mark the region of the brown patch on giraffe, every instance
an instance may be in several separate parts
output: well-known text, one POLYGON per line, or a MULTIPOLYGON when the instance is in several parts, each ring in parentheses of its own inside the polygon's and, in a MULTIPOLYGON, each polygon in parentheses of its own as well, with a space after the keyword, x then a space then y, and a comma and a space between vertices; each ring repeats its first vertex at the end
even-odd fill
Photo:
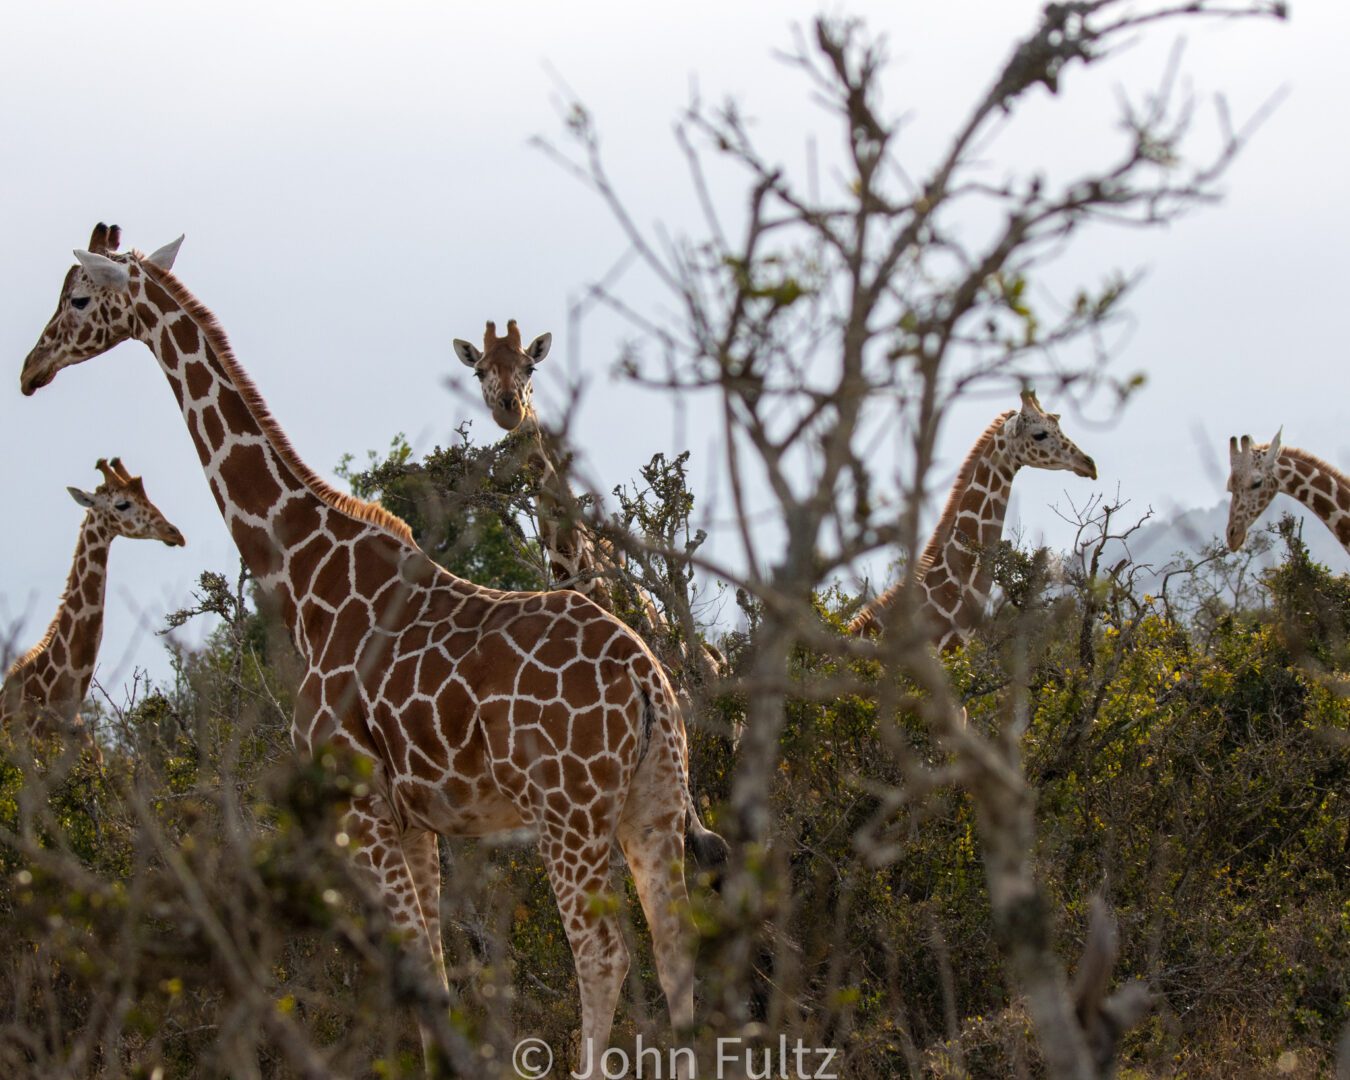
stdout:
POLYGON ((578 655, 578 643, 576 634, 564 624, 555 624, 551 628, 542 645, 535 649, 533 656, 537 662, 549 668, 562 668, 578 655))
POLYGON ((604 719, 597 709, 592 708, 578 712, 574 718, 570 746, 573 752, 583 758, 591 758, 605 750, 607 741, 604 719))
POLYGON ((208 405, 201 411, 202 425, 207 443, 213 451, 218 451, 224 443, 225 429, 219 413, 214 405, 208 405))
POLYGON ((327 540, 319 535, 313 535, 311 539, 298 548, 292 551, 289 565, 292 585, 298 595, 304 595, 310 591, 310 584, 320 559, 328 550, 327 540))
POLYGON ((373 597, 380 589, 397 576, 397 566, 396 553, 382 545, 363 545, 362 555, 366 557, 357 560, 355 566, 355 590, 359 595, 373 597))
POLYGON ((351 552, 349 548, 341 547, 332 550, 315 576, 310 590, 315 597, 327 601, 330 605, 335 607, 351 594, 351 552))
POLYGON ((580 648, 581 655, 588 659, 600 659, 607 646, 613 637, 613 626, 604 621, 595 620, 588 623, 582 628, 580 648))
POLYGON ((522 670, 517 684, 519 692, 524 695, 546 701, 551 700, 559 696, 560 685, 557 673, 543 668, 530 662, 522 670))
MULTIPOLYGON (((278 541, 284 547, 291 548, 310 537, 305 547, 313 548, 314 541, 320 541, 327 550, 327 542, 316 535, 320 526, 320 514, 312 501, 302 498, 291 498, 272 516, 273 528, 278 541)), ((299 556, 298 552, 293 557, 292 566, 299 556)))
POLYGON ((600 791, 611 791, 616 789, 619 783, 621 772, 619 764, 616 758, 606 755, 590 762, 589 769, 594 786, 600 791))
POLYGON ((282 490, 268 470, 267 456, 262 447, 256 444, 234 446, 221 464, 219 472, 232 491, 236 492, 235 503, 245 512, 265 518, 278 500, 282 490))
MULTIPOLYGON (((381 696, 396 702, 410 702, 405 708, 412 707, 410 700, 416 692, 418 664, 418 657, 410 656, 393 663, 381 687, 381 696)), ((431 734, 429 729, 427 735, 431 734)))
MULTIPOLYGON (((323 666, 331 668, 356 664, 359 649, 371 626, 371 613, 363 601, 353 598, 341 606, 334 620, 333 628, 321 658, 323 666)), ((368 662, 363 655, 362 663, 358 664, 358 674, 363 676, 373 674, 376 668, 373 658, 368 662)))
POLYGON ((151 276, 145 276, 144 285, 146 299, 160 312, 171 310, 175 305, 171 295, 151 276))
POLYGON ((228 430, 236 432, 253 430, 257 425, 241 399, 236 394, 223 394, 218 397, 217 404, 221 411, 222 417, 228 430))
POLYGON ((1325 473, 1320 472, 1308 480, 1310 487, 1326 495, 1332 495, 1333 491, 1333 483, 1331 477, 1325 473))
POLYGON ((183 377, 189 397, 194 401, 200 401, 205 399, 214 383, 213 377, 204 364, 197 360, 189 360, 184 363, 183 377))
POLYGON ((181 352, 185 356, 195 355, 201 347, 201 338, 196 325, 190 317, 183 315, 171 323, 171 330, 181 352))
POLYGON ((231 531, 242 558, 253 571, 256 576, 269 576, 274 574, 281 568, 282 558, 268 533, 260 528, 235 519, 231 525, 231 531))
POLYGON ((1336 507, 1334 501, 1322 494, 1315 494, 1308 499, 1308 505, 1324 520, 1329 520, 1335 511, 1336 507))
POLYGON ((80 620, 71 642, 70 662, 73 667, 80 669, 91 668, 95 662, 97 646, 94 631, 99 618, 93 614, 80 620))

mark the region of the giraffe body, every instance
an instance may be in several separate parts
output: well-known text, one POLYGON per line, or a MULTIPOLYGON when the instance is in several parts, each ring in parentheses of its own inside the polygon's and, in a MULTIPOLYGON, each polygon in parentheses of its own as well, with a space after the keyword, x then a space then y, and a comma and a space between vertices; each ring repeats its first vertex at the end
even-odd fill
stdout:
POLYGON ((576 592, 508 593, 479 587, 450 575, 415 546, 405 524, 381 509, 334 491, 301 463, 207 310, 169 272, 176 244, 148 256, 115 253, 96 229, 90 252, 76 252, 81 266, 68 277, 56 313, 25 364, 21 387, 30 394, 59 371, 133 336, 150 346, 170 383, 222 515, 255 579, 274 596, 307 669, 298 689, 292 736, 301 753, 336 744, 370 760, 373 772, 370 794, 353 799, 347 826, 363 866, 396 924, 408 930, 425 962, 445 986, 440 933, 437 834, 479 835, 522 825, 534 827, 575 958, 582 1001, 583 1060, 596 1060, 606 1044, 628 958, 612 908, 593 899, 610 892, 609 855, 616 837, 631 867, 653 936, 659 973, 677 1029, 692 1022, 692 968, 678 911, 687 896, 681 867, 686 821, 699 843, 712 836, 698 822, 688 795, 684 728, 670 685, 648 648, 621 622, 576 592), (77 318, 71 304, 86 294, 97 319, 77 318))
POLYGON ((6 724, 23 715, 30 735, 40 737, 62 731, 72 732, 98 753, 79 715, 93 677, 102 635, 109 549, 114 538, 158 539, 170 546, 183 546, 183 536, 149 500, 140 477, 131 477, 118 458, 96 462, 105 480, 93 493, 68 488, 77 503, 86 508, 69 576, 57 611, 44 637, 9 669, 0 693, 0 722, 6 724))
POLYGON ((1302 449, 1283 446, 1278 432, 1270 444, 1255 445, 1249 436, 1230 439, 1230 476, 1226 487, 1232 495, 1226 537, 1230 550, 1238 551, 1245 541, 1249 529, 1278 493, 1284 493, 1296 499, 1315 513, 1350 553, 1350 479, 1327 462, 1302 449))
MULTIPOLYGON (((930 538, 911 578, 922 595, 916 607, 930 623, 933 642, 943 651, 957 647, 969 638, 985 614, 992 587, 992 573, 984 554, 1000 543, 1014 476, 1023 467, 1068 470, 1095 480, 1096 463, 1060 431, 1058 415, 1043 412, 1033 392, 1025 391, 1020 410, 1010 410, 997 417, 976 442, 959 471, 938 524, 930 538)), ((902 581, 867 604, 847 627, 855 635, 876 633, 883 629, 887 614, 899 599, 907 581, 902 581)))

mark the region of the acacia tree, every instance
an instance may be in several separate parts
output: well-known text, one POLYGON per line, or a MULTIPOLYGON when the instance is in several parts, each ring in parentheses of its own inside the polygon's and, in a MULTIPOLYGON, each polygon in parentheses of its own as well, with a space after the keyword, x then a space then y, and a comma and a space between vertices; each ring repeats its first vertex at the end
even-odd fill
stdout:
MULTIPOLYGON (((765 886, 756 865, 776 836, 769 801, 789 699, 863 691, 877 696, 882 733, 906 779, 893 805, 951 783, 969 792, 976 810, 991 908, 1010 976, 1027 1003, 1047 1066, 1055 1076, 1090 1077, 1108 1070, 1114 1040, 1076 1015, 1063 965, 1052 948, 1050 907, 1034 869, 1034 793, 1023 773, 1018 746, 1026 725, 1026 655, 1014 649, 1001 724, 987 733, 971 727, 914 611, 915 588, 904 589, 889 633, 877 643, 841 638, 817 617, 816 591, 874 550, 898 548, 913 575, 937 437, 954 403, 979 387, 1033 385, 1084 394, 1105 388, 1123 403, 1132 384, 1109 376, 1101 331, 1120 311, 1130 283, 1118 276, 1098 291, 1083 290, 1050 314, 1032 309, 1028 284, 1090 222, 1160 225, 1217 196, 1217 182, 1247 138, 1219 109, 1220 145, 1206 161, 1189 157, 1187 139, 1195 109, 1173 92, 1175 70, 1168 71, 1159 90, 1124 106, 1117 157, 1066 181, 1033 172, 990 184, 978 164, 992 133, 1040 87, 1057 94, 1074 69, 1102 63, 1138 32, 1162 23, 1211 17, 1284 17, 1284 4, 1266 1, 1133 4, 1113 0, 1047 4, 1035 29, 1019 41, 936 162, 923 171, 907 167, 898 147, 902 122, 881 104, 885 49, 859 22, 818 19, 790 56, 845 138, 842 174, 828 186, 794 176, 762 155, 739 108, 692 103, 677 132, 705 218, 702 235, 673 242, 640 227, 607 173, 596 125, 580 102, 567 111, 568 144, 544 148, 604 199, 640 260, 676 302, 672 314, 647 314, 611 279, 593 293, 635 322, 646 345, 625 356, 620 367, 637 383, 677 393, 710 395, 721 417, 725 470, 740 527, 736 563, 674 549, 660 551, 734 583, 755 607, 752 645, 735 684, 746 700, 746 726, 730 796, 736 854, 726 888, 740 930, 726 946, 730 951, 723 1009, 744 1020, 755 935, 776 890, 765 886), (848 678, 795 682, 792 655, 799 646, 844 660, 877 659, 896 677, 862 688, 848 678), (883 504, 866 450, 880 424, 904 433, 908 448, 895 503, 883 504), (724 227, 706 180, 710 155, 733 163, 747 179, 747 199, 736 234, 724 227), (914 714, 947 757, 937 769, 920 767, 898 720, 914 714), (770 537, 750 525, 761 492, 781 527, 770 537)), ((1100 972, 1080 1002, 1102 998, 1100 972)))

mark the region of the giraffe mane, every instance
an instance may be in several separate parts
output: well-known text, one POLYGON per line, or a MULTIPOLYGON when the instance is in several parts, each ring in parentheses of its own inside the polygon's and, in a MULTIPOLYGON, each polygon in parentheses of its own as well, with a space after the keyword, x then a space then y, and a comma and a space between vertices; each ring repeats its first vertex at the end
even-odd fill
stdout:
MULTIPOLYGON (((960 510, 960 502, 973 477, 976 465, 998 432, 1008 420, 1017 414, 1017 410, 1009 410, 996 417, 971 448, 959 469, 940 518, 917 563, 913 580, 921 580, 932 568, 950 537, 960 510)), ((872 631, 881 612, 893 604, 911 575, 907 573, 904 578, 868 603, 848 624, 847 632, 856 636, 872 631)))
POLYGON ((5 675, 5 681, 9 680, 32 664, 36 658, 49 648, 58 629, 60 618, 60 611, 64 604, 67 593, 63 592, 62 598, 58 606, 58 613, 56 618, 52 620, 42 637, 36 644, 10 665, 5 675))
POLYGON ((235 357, 224 331, 213 313, 192 294, 175 275, 148 262, 139 251, 132 254, 145 272, 168 292, 194 320, 276 453, 308 488, 327 505, 340 512, 380 528, 409 545, 416 546, 411 530, 406 522, 380 505, 337 490, 324 480, 298 456, 286 434, 272 414, 256 385, 235 357))
MULTIPOLYGON (((1339 484, 1350 490, 1350 479, 1340 470, 1325 460, 1303 449, 1289 446, 1281 446, 1280 455, 1308 464, 1320 471, 1328 474, 1339 484)), ((1268 449, 1269 443, 1253 449, 1268 449)))

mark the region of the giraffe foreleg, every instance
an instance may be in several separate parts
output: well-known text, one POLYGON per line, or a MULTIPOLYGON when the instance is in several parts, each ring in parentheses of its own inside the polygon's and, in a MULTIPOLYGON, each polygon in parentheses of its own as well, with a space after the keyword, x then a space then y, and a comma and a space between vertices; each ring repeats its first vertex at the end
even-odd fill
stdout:
MULTIPOLYGON (((427 881, 426 840, 414 843, 411 861, 405 843, 405 833, 398 825, 383 795, 369 795, 352 800, 343 826, 351 838, 355 864, 382 905, 395 928, 407 934, 406 948, 423 973, 423 984, 429 987, 439 982, 439 1008, 448 1007, 447 987, 439 938, 439 912, 429 920, 421 905, 423 892, 430 898, 432 887, 427 881), (418 886, 419 875, 424 883, 421 891, 418 886)), ((426 1064, 430 1069, 436 1040, 432 1027, 419 1016, 418 1025, 426 1064)), ((437 862, 434 881, 435 894, 439 896, 439 866, 437 862)), ((435 833, 424 833, 431 840, 434 853, 435 833)))

